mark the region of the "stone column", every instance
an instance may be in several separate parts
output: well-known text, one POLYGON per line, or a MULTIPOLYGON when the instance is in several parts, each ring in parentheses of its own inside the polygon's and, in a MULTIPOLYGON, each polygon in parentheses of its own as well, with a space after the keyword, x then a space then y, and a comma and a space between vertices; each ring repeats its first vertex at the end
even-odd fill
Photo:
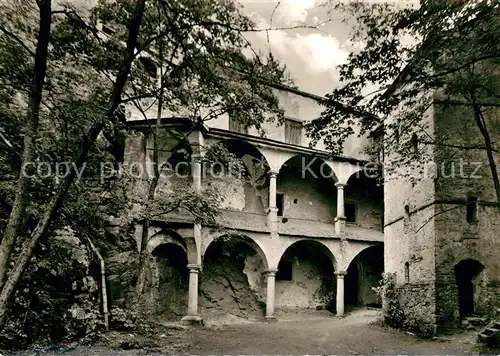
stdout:
POLYGON ((187 266, 189 270, 189 280, 188 303, 188 308, 187 315, 181 320, 191 323, 201 323, 201 318, 198 314, 198 277, 200 266, 196 264, 188 264, 187 266))
POLYGON ((198 154, 193 154, 192 157, 192 167, 193 185, 193 189, 198 192, 201 190, 202 165, 202 156, 198 154))
POLYGON ((344 271, 335 272, 337 284, 336 303, 336 312, 339 317, 344 315, 344 277, 347 273, 344 271))
MULTIPOLYGON (((192 172, 193 180, 192 185, 194 191, 199 193, 201 191, 202 179, 202 154, 192 154, 192 172)), ((202 225, 199 223, 194 223, 193 230, 194 237, 197 247, 201 246, 202 232, 202 225)), ((195 262, 200 263, 200 259, 195 262)), ((188 261, 191 263, 196 263, 193 261, 188 261)), ((198 254, 200 253, 198 250, 198 254)))
POLYGON ((344 193, 344 189, 346 185, 347 184, 341 183, 336 183, 335 185, 337 188, 337 215, 335 219, 335 233, 338 235, 344 235, 345 231, 345 223, 346 219, 345 214, 344 193))
POLYGON ((275 277, 277 270, 277 269, 270 268, 267 272, 267 288, 266 311, 266 320, 271 321, 277 319, 274 315, 275 303, 275 277))
POLYGON ((269 180, 269 199, 268 222, 268 226, 272 233, 277 231, 277 215, 278 209, 276 206, 277 179, 277 172, 270 172, 269 175, 270 179, 269 180))

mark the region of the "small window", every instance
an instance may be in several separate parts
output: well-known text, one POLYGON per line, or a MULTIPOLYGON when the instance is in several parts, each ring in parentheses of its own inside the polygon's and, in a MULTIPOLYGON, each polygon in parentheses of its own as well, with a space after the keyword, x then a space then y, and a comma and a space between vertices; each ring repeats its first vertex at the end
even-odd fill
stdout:
POLYGON ((296 145, 300 145, 301 143, 302 131, 302 123, 293 120, 287 119, 285 121, 285 142, 288 143, 296 145))
POLYGON ((419 153, 418 140, 418 136, 415 134, 413 134, 411 140, 412 150, 414 154, 418 154, 419 153))
POLYGON ((277 216, 283 216, 284 198, 284 194, 278 193, 276 196, 276 206, 278 209, 277 216))
POLYGON ((404 266, 404 271, 405 283, 409 283, 410 282, 409 267, 409 262, 406 262, 404 266))
POLYGON ((466 218, 469 223, 476 222, 477 220, 477 197, 469 197, 467 203, 466 218))
POLYGON ((290 260, 281 260, 278 266, 278 270, 276 274, 276 280, 287 281, 292 281, 292 270, 293 262, 290 260))
POLYGON ((345 203, 345 213, 346 221, 349 222, 356 222, 356 205, 353 203, 345 203))

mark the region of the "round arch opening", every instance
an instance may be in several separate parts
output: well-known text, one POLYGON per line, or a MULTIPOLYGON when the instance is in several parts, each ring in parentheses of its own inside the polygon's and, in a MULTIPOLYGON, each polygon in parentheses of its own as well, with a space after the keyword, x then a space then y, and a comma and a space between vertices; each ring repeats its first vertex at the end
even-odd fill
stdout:
POLYGON ((348 308, 366 306, 380 308, 382 307, 382 302, 379 296, 371 289, 378 286, 383 277, 384 267, 384 254, 383 245, 378 245, 369 247, 361 251, 353 260, 350 264, 347 270, 347 274, 345 278, 345 303, 348 308))
POLYGON ((329 249, 320 242, 312 240, 300 240, 289 246, 281 257, 276 275, 276 306, 284 310, 289 309, 300 309, 307 308, 326 309, 334 313, 336 305, 336 288, 335 269, 336 263, 335 258, 329 249))
POLYGON ((160 158, 164 154, 169 155, 167 168, 171 168, 173 173, 170 177, 174 177, 178 180, 188 178, 191 176, 191 161, 192 161, 191 157, 193 152, 191 146, 187 140, 180 140, 175 135, 167 139, 176 144, 172 144, 171 143, 172 147, 165 146, 163 147, 159 147, 159 163, 161 164, 165 162, 160 158), (164 153, 162 152, 167 151, 164 153))
POLYGON ((347 185, 344 191, 345 197, 345 204, 344 204, 346 220, 347 223, 356 224, 364 228, 375 229, 379 231, 383 231, 384 220, 384 213, 383 186, 379 184, 376 174, 362 170, 352 174, 347 183, 347 185))
POLYGON ((303 223, 303 221, 317 221, 325 223, 334 223, 335 216, 337 215, 337 191, 335 186, 336 176, 332 170, 325 161, 318 157, 302 155, 297 155, 286 161, 282 166, 277 177, 277 201, 278 215, 285 224, 291 219, 290 223, 303 223), (315 202, 313 207, 310 202, 315 202))
POLYGON ((212 241, 205 251, 203 258, 203 271, 200 277, 200 311, 205 319, 216 319, 220 317, 225 317, 229 314, 248 319, 260 319, 264 317, 265 301, 267 260, 262 250, 251 238, 241 235, 224 235, 212 241))
POLYGON ((225 208, 265 216, 268 202, 269 170, 269 166, 267 161, 260 151, 254 146, 246 141, 230 139, 220 141, 212 145, 209 149, 206 156, 207 160, 205 167, 205 178, 211 185, 215 185, 225 198, 223 204, 225 208), (226 161, 221 163, 221 156, 230 155, 226 161), (233 158, 234 162, 230 162, 233 158))
POLYGON ((184 315, 187 308, 188 294, 189 272, 187 268, 188 260, 187 254, 185 249, 182 245, 171 242, 166 242, 158 245, 152 250, 151 254, 153 258, 150 261, 149 275, 147 277, 150 287, 150 291, 146 293, 146 299, 149 296, 155 308, 155 313, 165 320, 177 320, 184 315))
POLYGON ((458 307, 460 318, 463 318, 474 314, 478 312, 478 301, 481 287, 480 285, 481 277, 485 267, 482 263, 474 259, 465 259, 456 264, 454 268, 458 298, 458 307))

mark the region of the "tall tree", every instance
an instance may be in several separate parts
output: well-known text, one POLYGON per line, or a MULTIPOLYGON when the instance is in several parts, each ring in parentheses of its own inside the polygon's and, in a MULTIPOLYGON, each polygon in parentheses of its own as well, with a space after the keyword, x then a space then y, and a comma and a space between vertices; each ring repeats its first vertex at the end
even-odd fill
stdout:
POLYGON ((3 237, 0 246, 0 290, 1 290, 7 271, 8 264, 11 252, 17 236, 26 208, 30 182, 25 172, 27 165, 34 161, 35 155, 35 141, 38 135, 38 129, 40 112, 43 90, 47 68, 47 60, 52 18, 51 0, 42 0, 38 3, 40 20, 39 22, 38 41, 36 47, 34 62, 32 86, 29 96, 28 110, 26 117, 22 158, 22 166, 19 174, 14 202, 8 223, 5 229, 3 237))
MULTIPOLYGON (((113 88, 106 110, 99 119, 86 134, 86 139, 83 145, 74 157, 75 167, 81 167, 84 163, 87 156, 95 140, 104 127, 107 119, 114 119, 115 112, 121 101, 121 97, 127 81, 133 61, 145 6, 145 0, 138 0, 134 8, 130 22, 127 42, 118 74, 115 80, 113 88)), ((7 304, 14 292, 17 284, 31 257, 39 239, 46 231, 51 219, 62 203, 68 191, 76 176, 76 171, 72 170, 66 177, 57 190, 51 199, 43 215, 28 239, 24 244, 21 252, 15 263, 14 267, 0 293, 0 328, 3 327, 7 310, 7 304)))

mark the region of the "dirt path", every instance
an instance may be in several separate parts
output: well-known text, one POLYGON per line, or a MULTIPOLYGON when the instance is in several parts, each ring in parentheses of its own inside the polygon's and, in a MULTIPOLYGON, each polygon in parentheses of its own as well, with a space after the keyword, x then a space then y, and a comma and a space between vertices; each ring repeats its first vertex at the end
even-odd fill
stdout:
MULTIPOLYGON (((138 350, 113 350, 109 348, 95 346, 91 347, 80 346, 63 354, 74 355, 137 355, 154 354, 159 355, 157 346, 162 345, 161 350, 177 354, 183 353, 196 354, 345 354, 479 354, 479 349, 475 342, 475 333, 471 332, 436 341, 422 340, 402 332, 386 329, 374 323, 378 312, 370 310, 358 310, 341 319, 332 316, 326 312, 309 312, 281 315, 280 321, 273 323, 252 322, 229 325, 222 325, 227 318, 218 323, 213 321, 208 327, 173 331, 168 335, 157 335, 155 350, 145 348, 138 350)), ((61 351, 44 355, 61 355, 61 351)), ((230 318, 233 323, 238 321, 230 318)), ((33 355, 33 351, 26 354, 33 355)))
POLYGON ((425 341, 404 333, 387 329, 375 324, 378 312, 369 310, 359 310, 341 319, 317 313, 282 316, 279 322, 267 324, 257 323, 198 330, 193 334, 193 340, 188 352, 198 354, 216 353, 233 354, 366 354, 382 353, 413 354, 455 354, 478 353, 475 349, 475 333, 462 334, 442 341, 425 341))

